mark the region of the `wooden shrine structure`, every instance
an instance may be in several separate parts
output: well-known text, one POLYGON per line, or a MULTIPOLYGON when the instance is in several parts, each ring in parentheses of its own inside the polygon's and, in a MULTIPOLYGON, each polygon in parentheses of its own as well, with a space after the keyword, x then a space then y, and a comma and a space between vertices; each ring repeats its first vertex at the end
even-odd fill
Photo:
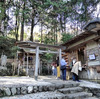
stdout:
POLYGON ((72 64, 75 58, 77 61, 81 61, 83 69, 81 73, 80 71, 80 78, 89 79, 100 79, 100 19, 97 18, 97 19, 90 21, 84 28, 85 31, 76 36, 67 42, 61 45, 66 47, 65 51, 64 49, 63 51, 67 54, 64 54, 65 58, 67 58, 67 61, 70 67, 72 67, 72 64))
MULTIPOLYGON (((38 65, 39 61, 39 54, 48 53, 53 53, 58 55, 59 56, 59 60, 61 60, 61 55, 63 46, 61 46, 49 45, 37 43, 29 41, 24 42, 26 41, 19 41, 21 42, 16 42, 17 46, 22 50, 24 49, 24 50, 27 54, 30 53, 34 53, 36 55, 35 64, 35 73, 34 73, 36 81, 38 77, 38 67, 39 63, 38 65), (25 51, 25 49, 28 49, 28 51, 25 51), (47 49, 44 49, 45 48, 47 49)), ((28 73, 28 60, 27 62, 27 75, 28 73)))

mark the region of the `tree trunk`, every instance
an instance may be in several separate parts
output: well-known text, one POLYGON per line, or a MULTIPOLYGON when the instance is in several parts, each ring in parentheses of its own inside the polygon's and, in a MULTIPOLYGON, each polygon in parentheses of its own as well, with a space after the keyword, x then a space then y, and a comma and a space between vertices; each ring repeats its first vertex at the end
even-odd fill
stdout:
POLYGON ((3 4, 4 12, 4 18, 3 16, 4 24, 4 32, 3 36, 5 36, 6 32, 5 34, 6 30, 6 24, 7 24, 6 20, 7 22, 6 17, 6 4, 5 6, 6 1, 4 1, 4 6, 3 4))
POLYGON ((54 29, 54 46, 56 43, 56 35, 55 26, 54 29))
POLYGON ((64 13, 64 33, 66 33, 66 18, 64 13))
POLYGON ((33 37, 33 33, 34 25, 34 18, 32 18, 31 26, 31 30, 30 41, 34 41, 33 37))
POLYGON ((42 42, 42 21, 41 23, 41 44, 42 42))
POLYGON ((60 14, 60 23, 61 31, 63 34, 63 27, 62 20, 62 16, 60 14))
POLYGON ((56 28, 56 32, 55 30, 56 38, 56 45, 58 41, 57 38, 57 26, 56 28))
POLYGON ((19 37, 18 33, 19 27, 19 22, 17 27, 16 34, 16 38, 17 36, 16 41, 18 41, 18 37, 19 37))
MULTIPOLYGON (((24 22, 25 18, 24 17, 24 12, 22 16, 21 28, 20 41, 23 41, 24 37, 24 22)), ((25 3, 24 1, 23 11, 25 8, 25 3)))
POLYGON ((16 41, 18 41, 18 30, 17 32, 18 27, 17 16, 16 17, 16 21, 15 25, 16 25, 15 31, 16 35, 16 41))
POLYGON ((1 31, 1 19, 0 21, 0 33, 1 31))
POLYGON ((20 41, 23 41, 24 37, 24 17, 23 20, 21 24, 21 30, 20 41))

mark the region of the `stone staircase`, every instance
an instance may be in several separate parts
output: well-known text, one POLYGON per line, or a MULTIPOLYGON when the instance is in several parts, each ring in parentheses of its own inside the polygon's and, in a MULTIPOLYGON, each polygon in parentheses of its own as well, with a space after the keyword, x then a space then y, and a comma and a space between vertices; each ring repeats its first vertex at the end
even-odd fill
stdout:
MULTIPOLYGON (((25 87, 25 86, 20 88, 20 90, 18 92, 21 94, 15 93, 17 94, 13 94, 15 89, 11 92, 11 93, 10 97, 8 98, 8 96, 6 97, 0 98, 0 99, 98 99, 100 98, 93 97, 93 94, 91 93, 86 92, 82 89, 84 88, 79 87, 79 83, 78 82, 68 81, 61 81, 57 80, 59 81, 54 82, 56 81, 51 81, 50 84, 44 85, 33 86, 29 86, 25 87), (15 95, 13 96, 11 96, 11 95, 15 95)), ((10 90, 12 89, 11 87, 10 90)))
POLYGON ((78 84, 74 84, 71 88, 71 86, 64 87, 66 88, 58 89, 59 92, 63 93, 66 97, 63 99, 97 99, 99 98, 93 97, 93 94, 91 93, 86 92, 82 89, 84 88, 79 87, 79 85, 78 84))

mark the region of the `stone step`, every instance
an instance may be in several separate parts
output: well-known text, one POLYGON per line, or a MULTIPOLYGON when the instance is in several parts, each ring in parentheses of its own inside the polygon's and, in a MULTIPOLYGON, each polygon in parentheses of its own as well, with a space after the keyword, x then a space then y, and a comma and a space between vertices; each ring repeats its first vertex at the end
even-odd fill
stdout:
POLYGON ((58 89, 59 92, 66 94, 79 92, 83 91, 84 90, 80 87, 73 87, 71 88, 66 88, 58 89))
POLYGON ((100 98, 93 97, 90 97, 86 98, 83 99, 100 99, 100 98))
POLYGON ((55 83, 57 84, 53 84, 56 90, 57 89, 65 88, 78 87, 79 85, 79 83, 55 83))
POLYGON ((64 89, 65 88, 78 87, 79 85, 79 83, 74 82, 72 83, 66 83, 62 85, 64 85, 64 89))
POLYGON ((55 91, 56 92, 50 91, 52 92, 42 92, 30 94, 24 95, 18 95, 7 97, 0 98, 1 99, 68 99, 65 97, 67 96, 63 94, 55 91))
POLYGON ((86 98, 87 99, 87 97, 92 97, 92 93, 82 92, 77 92, 79 93, 68 94, 66 95, 68 99, 82 99, 86 98))
POLYGON ((70 82, 66 81, 65 82, 59 83, 50 83, 52 84, 48 83, 35 85, 31 86, 33 85, 25 85, 17 86, 13 87, 15 86, 6 87, 2 88, 4 87, 0 88, 0 96, 2 97, 7 96, 18 95, 22 95, 34 93, 39 92, 54 91, 62 88, 66 88, 79 86, 79 83, 74 82, 70 82))

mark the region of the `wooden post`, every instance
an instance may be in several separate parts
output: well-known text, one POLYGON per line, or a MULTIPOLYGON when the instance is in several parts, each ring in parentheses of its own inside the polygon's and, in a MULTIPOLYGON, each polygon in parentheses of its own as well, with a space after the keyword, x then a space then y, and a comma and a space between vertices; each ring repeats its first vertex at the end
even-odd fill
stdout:
POLYGON ((18 65, 17 63, 18 68, 17 70, 17 74, 19 77, 19 73, 20 61, 18 58, 18 51, 17 53, 17 61, 18 65))
POLYGON ((28 77, 28 62, 29 64, 28 59, 28 52, 27 55, 27 66, 26 71, 28 77))
POLYGON ((49 62, 47 65, 48 75, 49 73, 49 62))
POLYGON ((19 75, 19 71, 20 67, 21 63, 20 65, 20 59, 18 62, 18 77, 19 75))
POLYGON ((59 64, 60 66, 60 62, 62 57, 61 53, 61 49, 59 49, 59 64))
POLYGON ((35 69, 35 80, 37 80, 38 76, 38 68, 39 56, 39 46, 37 46, 36 51, 36 56, 35 69))
POLYGON ((25 52, 23 58, 23 63, 22 68, 24 68, 25 64, 25 52))
POLYGON ((40 74, 42 74, 42 61, 40 61, 40 74))
POLYGON ((38 59, 38 66, 39 70, 38 68, 39 72, 38 72, 40 76, 40 56, 38 59))

